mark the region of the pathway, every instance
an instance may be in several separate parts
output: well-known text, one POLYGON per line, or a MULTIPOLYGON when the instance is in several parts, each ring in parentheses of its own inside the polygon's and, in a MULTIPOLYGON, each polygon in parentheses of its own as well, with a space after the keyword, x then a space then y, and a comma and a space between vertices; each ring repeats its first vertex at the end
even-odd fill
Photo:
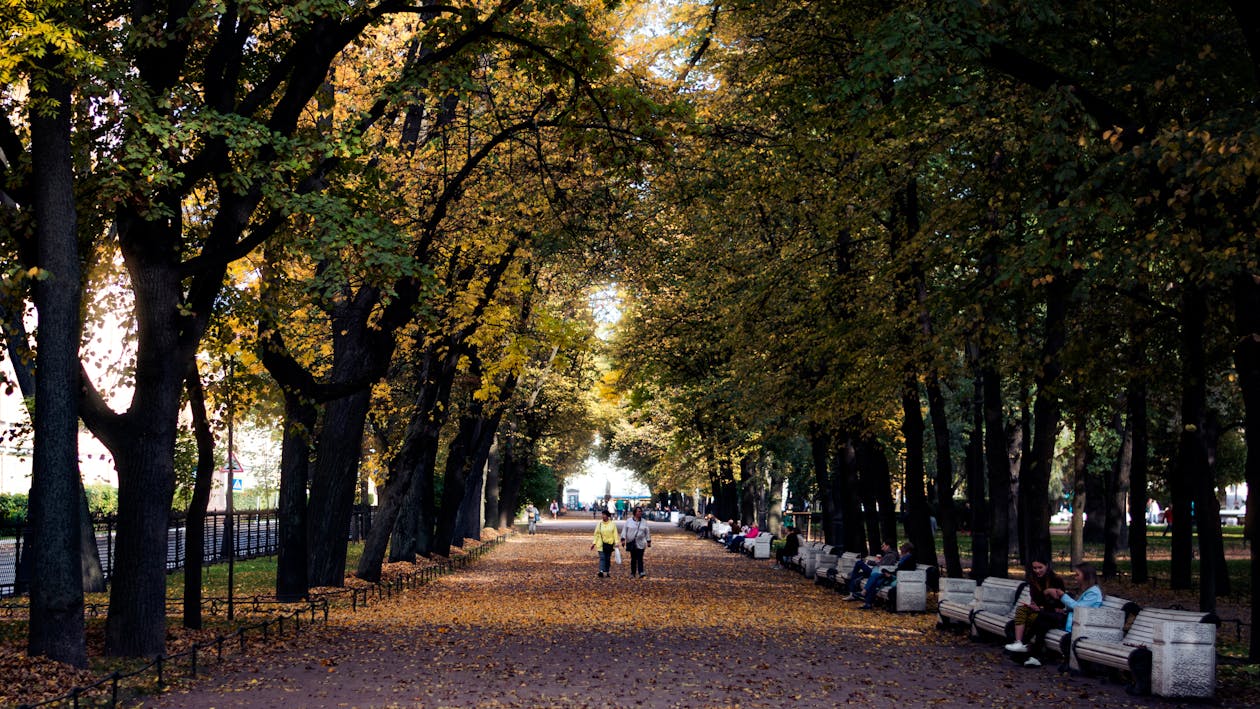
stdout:
POLYGON ((596 556, 589 550, 592 521, 581 518, 541 523, 538 536, 518 535, 468 569, 319 631, 320 640, 224 669, 189 692, 169 694, 148 704, 159 707, 542 707, 830 707, 839 704, 901 706, 1033 706, 1048 703, 1088 706, 1163 706, 1160 702, 1131 699, 1119 685, 1059 675, 1053 668, 1025 669, 1004 658, 998 649, 936 632, 932 615, 908 616, 864 612, 791 572, 773 570, 770 563, 730 554, 669 524, 653 524, 646 579, 629 579, 624 565, 612 579, 596 579, 596 556))

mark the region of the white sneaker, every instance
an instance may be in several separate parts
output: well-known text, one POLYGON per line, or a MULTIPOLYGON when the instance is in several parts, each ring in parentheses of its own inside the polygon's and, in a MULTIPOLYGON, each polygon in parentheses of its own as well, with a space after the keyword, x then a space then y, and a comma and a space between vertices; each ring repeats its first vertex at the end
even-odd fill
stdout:
POLYGON ((1029 657, 1024 663, 1024 667, 1041 667, 1042 663, 1035 657, 1029 657))
POLYGON ((1028 651, 1028 646, 1021 642, 1013 642, 1004 646, 1004 650, 1014 653, 1023 653, 1028 651))

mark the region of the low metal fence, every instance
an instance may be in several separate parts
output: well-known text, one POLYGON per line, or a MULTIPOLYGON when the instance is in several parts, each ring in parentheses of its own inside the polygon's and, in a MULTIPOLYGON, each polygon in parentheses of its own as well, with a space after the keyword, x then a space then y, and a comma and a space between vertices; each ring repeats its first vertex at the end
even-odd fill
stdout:
MULTIPOLYGON (((235 548, 235 558, 239 560, 274 555, 278 552, 279 532, 279 516, 276 510, 238 511, 232 513, 232 536, 235 548)), ((0 597, 25 594, 28 575, 23 564, 28 544, 27 527, 23 525, 0 526, 0 597)), ((203 558, 205 565, 227 561, 227 512, 208 512, 204 521, 203 558)), ((93 521, 98 553, 105 579, 110 580, 114 568, 117 520, 113 517, 102 517, 93 521)), ((168 572, 184 568, 187 556, 187 525, 184 517, 172 515, 168 524, 166 566, 168 572)), ((350 538, 359 540, 370 528, 374 508, 356 507, 350 527, 350 538)))

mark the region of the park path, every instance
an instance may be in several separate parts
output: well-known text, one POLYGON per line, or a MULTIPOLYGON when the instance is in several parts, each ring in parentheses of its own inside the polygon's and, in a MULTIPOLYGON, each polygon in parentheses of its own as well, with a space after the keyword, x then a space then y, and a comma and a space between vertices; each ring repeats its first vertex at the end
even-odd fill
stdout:
POLYGON ((516 535, 465 570, 317 630, 298 647, 238 661, 192 687, 148 700, 146 707, 666 707, 997 706, 1065 704, 1076 706, 1171 706, 1157 701, 1130 699, 1119 685, 1058 674, 1053 668, 1027 669, 1012 664, 998 649, 935 631, 933 615, 904 616, 864 611, 791 572, 772 570, 771 563, 734 555, 665 523, 653 524, 646 579, 628 579, 628 566, 615 567, 613 578, 596 578, 596 556, 589 549, 593 521, 583 517, 542 522, 538 535, 516 535))

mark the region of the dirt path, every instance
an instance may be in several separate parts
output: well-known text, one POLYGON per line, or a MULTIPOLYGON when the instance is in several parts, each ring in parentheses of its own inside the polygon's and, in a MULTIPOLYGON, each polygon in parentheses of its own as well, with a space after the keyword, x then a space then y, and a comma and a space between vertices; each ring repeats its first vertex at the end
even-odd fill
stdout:
POLYGON ((1128 697, 1121 686, 1058 674, 1053 668, 1027 669, 1015 665, 995 648, 936 632, 932 615, 909 616, 864 612, 797 575, 730 553, 667 524, 653 524, 654 544, 647 554, 647 579, 630 579, 627 566, 615 567, 613 578, 597 579, 595 555, 589 550, 592 522, 582 519, 541 523, 538 536, 517 535, 469 569, 335 623, 307 641, 303 649, 284 651, 221 670, 189 691, 169 694, 145 705, 160 707, 533 707, 544 706, 637 707, 828 707, 840 704, 895 706, 1035 706, 1047 703, 1113 707, 1171 705, 1128 697))

